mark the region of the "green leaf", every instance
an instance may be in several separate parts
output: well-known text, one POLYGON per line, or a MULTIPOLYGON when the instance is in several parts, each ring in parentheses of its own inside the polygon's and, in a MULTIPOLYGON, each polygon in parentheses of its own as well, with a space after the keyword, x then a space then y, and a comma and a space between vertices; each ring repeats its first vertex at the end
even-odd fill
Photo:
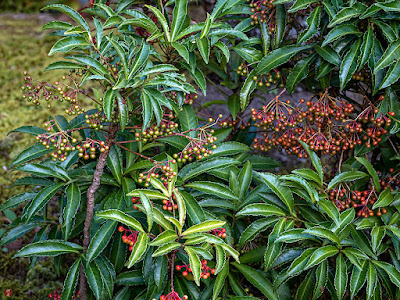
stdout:
POLYGON ((249 45, 243 44, 239 44, 236 46, 231 48, 236 52, 236 53, 249 63, 254 63, 259 61, 263 56, 262 52, 249 45))
POLYGON ((79 63, 92 67, 104 75, 109 73, 107 69, 98 61, 93 58, 86 55, 76 55, 67 57, 68 59, 72 59, 78 62, 79 63))
POLYGON ((67 70, 74 69, 84 69, 85 67, 79 64, 66 61, 60 61, 49 64, 44 70, 44 71, 48 71, 64 69, 69 69, 67 70))
POLYGON ((341 224, 340 223, 340 215, 338 210, 336 206, 331 201, 324 199, 320 199, 322 200, 318 201, 318 204, 323 211, 333 220, 334 220, 337 225, 341 224))
POLYGON ((280 242, 289 243, 297 242, 299 241, 312 238, 312 236, 308 234, 303 233, 304 231, 304 229, 300 228, 293 228, 295 229, 291 229, 279 234, 279 237, 276 238, 274 242, 277 243, 282 243, 280 242))
POLYGON ((314 289, 312 300, 315 300, 319 298, 322 294, 326 285, 328 277, 328 261, 326 260, 321 263, 318 266, 315 273, 316 277, 316 283, 314 289))
POLYGON ((310 299, 312 294, 315 281, 314 270, 310 270, 307 274, 303 281, 301 283, 298 288, 295 296, 295 300, 310 299))
POLYGON ((115 90, 111 89, 109 89, 105 92, 103 102, 103 108, 105 115, 106 116, 108 120, 112 120, 112 115, 114 110, 115 96, 115 90))
POLYGON ((33 199, 36 197, 37 193, 31 192, 25 192, 16 195, 8 199, 1 205, 0 206, 0 210, 4 211, 7 209, 12 208, 26 201, 28 201, 33 199))
POLYGON ((73 226, 74 217, 78 210, 81 204, 81 192, 78 185, 75 183, 69 184, 65 191, 66 195, 66 205, 63 214, 64 224, 63 222, 64 236, 67 241, 73 226))
POLYGON ((137 72, 144 64, 148 59, 149 57, 150 51, 150 47, 147 43, 143 42, 142 46, 139 53, 137 54, 135 59, 132 64, 128 78, 130 81, 137 72))
POLYGON ((34 243, 32 243, 24 247, 15 254, 14 257, 30 257, 34 256, 43 257, 51 257, 69 253, 79 253, 82 247, 76 244, 64 241, 58 240, 47 240, 45 241, 41 241, 34 243))
POLYGON ((364 233, 363 231, 359 230, 357 230, 353 224, 349 224, 348 226, 350 226, 351 230, 351 234, 359 249, 366 254, 374 258, 376 257, 373 251, 368 238, 364 233))
MULTIPOLYGON (((132 271, 124 272, 119 274, 116 279, 116 284, 123 285, 133 286, 142 285, 145 283, 142 274, 142 270, 134 270, 132 271)), ((129 298, 129 293, 128 295, 128 300, 129 298)), ((125 299, 127 298, 122 298, 125 299)))
POLYGON ((373 209, 388 206, 393 202, 394 198, 392 194, 391 193, 390 188, 388 188, 379 194, 379 198, 378 199, 374 204, 372 208, 373 209))
POLYGON ((233 262, 232 265, 234 265, 236 269, 238 269, 241 274, 254 286, 262 292, 264 296, 268 297, 268 299, 273 300, 278 300, 279 298, 271 283, 268 281, 262 273, 246 265, 233 262))
POLYGON ((218 274, 213 288, 213 296, 212 300, 216 300, 218 296, 223 288, 225 284, 226 279, 229 273, 229 264, 227 263, 225 263, 222 269, 218 274))
POLYGON ((115 40, 114 39, 107 36, 106 37, 107 39, 111 44, 116 51, 122 63, 122 65, 124 69, 125 78, 127 78, 128 66, 128 60, 125 52, 122 46, 115 40))
POLYGON ((299 11, 297 10, 302 10, 307 8, 307 7, 313 3, 318 2, 315 0, 296 0, 295 2, 288 11, 288 12, 293 13, 299 11))
POLYGON ((376 171, 370 162, 365 158, 355 157, 355 159, 359 162, 366 168, 368 172, 371 176, 372 177, 374 186, 377 191, 380 192, 380 184, 378 175, 376 171))
POLYGON ((89 286, 93 292, 96 298, 96 299, 100 299, 104 286, 101 276, 100 271, 94 261, 92 263, 85 265, 84 270, 89 286))
MULTIPOLYGON (((228 158, 222 157, 224 158, 215 158, 204 161, 203 160, 194 162, 189 164, 182 168, 178 174, 183 179, 181 180, 186 181, 201 174, 206 173, 214 169, 223 168, 230 166, 237 165, 241 163, 233 158, 228 158)), ((225 146, 237 146, 235 145, 231 145, 229 144, 225 146)), ((224 147, 222 143, 220 147, 224 147)))
POLYGON ((74 27, 74 26, 69 23, 60 21, 51 21, 47 23, 40 29, 43 30, 68 30, 74 27))
POLYGON ((161 246, 165 244, 169 243, 176 240, 178 237, 175 231, 170 230, 166 230, 160 234, 153 240, 148 244, 151 246, 161 246))
POLYGON ((272 174, 266 173, 257 173, 262 180, 278 197, 286 206, 291 214, 294 215, 294 202, 293 195, 290 189, 283 186, 282 185, 278 178, 272 174))
POLYGON ((133 246, 129 259, 126 265, 128 269, 129 268, 130 268, 135 264, 142 260, 143 257, 148 247, 149 239, 146 233, 142 232, 138 234, 137 241, 133 246))
POLYGON ((287 62, 291 58, 298 53, 303 50, 310 48, 310 46, 302 46, 296 47, 298 46, 289 45, 291 46, 285 46, 269 53, 262 59, 255 69, 255 74, 264 74, 269 72, 273 69, 287 62))
POLYGON ((76 48, 83 49, 84 49, 90 45, 86 39, 87 38, 85 38, 81 36, 69 36, 61 39, 56 42, 51 49, 48 55, 50 56, 58 52, 63 52, 65 53, 70 51, 76 48))
POLYGON ((61 300, 68 300, 72 299, 75 294, 75 289, 78 281, 81 259, 82 258, 78 258, 69 269, 66 278, 65 278, 62 292, 61 296, 61 300))
POLYGON ((333 242, 339 245, 340 245, 340 243, 339 239, 334 233, 327 229, 319 226, 316 226, 303 231, 304 234, 308 234, 322 238, 328 239, 333 242))
POLYGON ((342 253, 340 253, 337 258, 336 261, 336 270, 334 282, 334 285, 339 299, 343 298, 346 291, 348 278, 347 271, 347 266, 342 253))
POLYGON ((213 195, 224 199, 229 199, 238 200, 238 198, 229 187, 220 183, 216 182, 204 181, 197 181, 184 185, 188 188, 190 188, 201 191, 207 194, 213 195))
POLYGON ((60 184, 55 184, 44 188, 39 192, 28 206, 26 206, 26 211, 24 211, 24 213, 23 217, 25 217, 27 221, 31 219, 33 216, 35 214, 43 208, 51 199, 58 191, 64 184, 62 183, 58 183, 60 184))
POLYGON ((345 182, 353 181, 364 178, 368 176, 366 173, 359 171, 345 171, 347 172, 343 172, 337 175, 329 182, 328 186, 328 190, 332 189, 340 183, 345 182))
POLYGON ((173 12, 173 19, 171 27, 171 40, 174 41, 176 40, 176 36, 185 28, 182 27, 185 21, 187 14, 187 10, 188 0, 183 0, 181 1, 176 1, 173 12))
POLYGON ((328 245, 329 246, 324 246, 316 249, 312 254, 305 267, 305 269, 308 269, 314 266, 319 264, 326 259, 335 255, 340 251, 336 248, 336 247, 328 245))
POLYGON ((322 44, 322 48, 323 47, 347 35, 352 35, 361 36, 362 34, 355 25, 345 24, 336 27, 329 32, 326 36, 322 44))
POLYGON ((214 220, 208 220, 203 222, 192 226, 186 230, 182 233, 182 236, 185 236, 196 233, 202 233, 210 231, 216 229, 221 228, 225 223, 224 221, 214 220))
POLYGON ((255 69, 249 73, 249 74, 241 88, 240 93, 240 98, 241 110, 244 111, 248 105, 250 101, 250 97, 251 93, 255 90, 256 86, 256 81, 252 78, 257 74, 255 69))
POLYGON ((373 30, 371 26, 368 26, 368 30, 364 33, 363 40, 363 42, 361 46, 360 53, 361 56, 359 57, 358 70, 361 70, 368 61, 371 55, 372 50, 371 52, 373 46, 374 34, 373 30))
POLYGON ((37 176, 44 177, 53 177, 58 178, 65 181, 66 180, 70 180, 70 178, 67 173, 63 168, 55 166, 54 168, 47 167, 40 164, 29 163, 17 168, 17 170, 33 174, 37 176))
POLYGON ((321 185, 322 185, 323 179, 323 170, 320 158, 318 156, 314 151, 312 151, 306 143, 302 141, 299 142, 306 151, 312 162, 312 164, 316 170, 320 178, 321 185))
MULTIPOLYGON (((238 142, 232 141, 227 141, 229 142, 224 142, 220 144, 214 149, 212 150, 212 154, 208 158, 212 158, 216 156, 226 156, 244 153, 250 151, 250 147, 246 145, 238 142)), ((232 161, 232 164, 234 164, 234 161, 232 161)), ((203 163, 205 162, 199 161, 203 163)), ((222 159, 224 158, 219 158, 222 159)))
POLYGON ((377 283, 378 279, 378 275, 375 266, 370 262, 369 261, 369 266, 367 274, 367 289, 366 287, 367 295, 368 299, 372 297, 374 293, 377 283))
POLYGON ((99 255, 100 255, 102 251, 103 251, 110 241, 115 231, 117 224, 117 222, 113 221, 108 221, 101 226, 101 227, 95 234, 91 240, 88 248, 86 254, 86 262, 89 263, 99 255))
POLYGON ((374 73, 376 73, 380 70, 390 65, 396 61, 400 56, 400 39, 399 39, 394 42, 390 44, 388 48, 385 51, 382 56, 376 64, 375 68, 374 69, 374 73))
POLYGON ((352 76, 355 72, 357 70, 358 64, 358 60, 360 52, 361 40, 362 39, 358 39, 351 47, 350 49, 344 57, 341 63, 340 68, 339 76, 340 80, 340 89, 343 90, 347 83, 351 80, 352 76))
POLYGON ((183 45, 177 42, 176 42, 171 43, 171 44, 182 58, 190 65, 191 61, 190 63, 189 53, 188 49, 183 45))
POLYGON ((336 51, 335 51, 329 46, 320 47, 319 45, 315 45, 314 48, 317 53, 326 61, 335 65, 340 65, 341 60, 339 56, 336 51))
POLYGON ((297 45, 301 44, 308 41, 311 38, 318 32, 318 29, 320 25, 321 13, 321 7, 317 6, 312 12, 309 16, 306 21, 307 23, 307 29, 304 30, 299 36, 297 41, 297 45))
POLYGON ((152 228, 154 220, 153 215, 153 205, 148 197, 143 193, 139 191, 139 195, 141 202, 142 206, 143 204, 145 215, 146 213, 148 228, 148 232, 150 232, 152 228))
POLYGON ((257 203, 253 204, 250 204, 246 206, 236 214, 237 217, 242 216, 263 216, 267 217, 272 216, 284 216, 286 215, 284 211, 283 211, 279 208, 273 205, 261 203, 257 203))
POLYGON ((275 29, 274 36, 275 40, 274 47, 276 49, 280 47, 286 31, 286 24, 287 14, 286 9, 284 5, 276 5, 275 22, 275 29))
POLYGON ((385 271, 389 276, 391 281, 399 288, 400 288, 400 272, 392 265, 386 262, 382 261, 380 261, 372 260, 373 265, 374 264, 385 271))
POLYGON ((149 5, 146 5, 144 6, 151 10, 158 20, 162 27, 166 36, 167 40, 167 41, 171 42, 171 38, 167 21, 165 17, 160 10, 153 6, 149 5))
POLYGON ((359 2, 356 2, 353 6, 344 8, 339 11, 330 22, 328 25, 329 29, 337 25, 345 22, 353 18, 355 18, 359 16, 363 13, 364 13, 367 8, 367 6, 366 5, 359 2))
POLYGON ((296 63, 289 75, 287 79, 286 86, 287 89, 289 93, 292 93, 297 85, 305 78, 306 78, 309 73, 309 68, 315 57, 315 53, 314 55, 311 55, 304 59, 296 63))
POLYGON ((237 94, 233 94, 228 97, 228 104, 229 112, 231 113, 233 120, 235 120, 237 115, 240 110, 240 96, 237 94))
POLYGON ((247 243, 251 241, 255 238, 262 232, 273 225, 277 220, 278 219, 274 217, 270 217, 268 218, 264 218, 254 221, 245 229, 241 235, 239 240, 238 245, 240 248, 244 246, 247 243))
POLYGON ((193 138, 197 138, 197 132, 193 130, 193 129, 199 128, 198 127, 198 120, 195 112, 191 105, 183 105, 182 109, 183 109, 178 115, 178 117, 181 123, 181 127, 182 131, 187 131, 192 130, 194 131, 192 131, 188 132, 187 135, 193 138))
POLYGON ((155 251, 153 252, 152 257, 156 257, 164 255, 170 253, 170 252, 179 248, 183 245, 177 242, 171 242, 166 244, 165 244, 161 246, 155 251))
POLYGON ((179 218, 180 227, 183 228, 186 218, 186 205, 184 200, 182 196, 176 188, 175 189, 174 191, 173 191, 178 208, 179 218))
POLYGON ((41 225, 40 223, 34 222, 35 223, 21 224, 7 231, 2 237, 0 241, 0 246, 3 246, 9 243, 14 241, 18 238, 24 235, 29 232, 33 229, 41 225))
POLYGON ((200 260, 194 248, 188 246, 184 246, 186 247, 184 248, 189 257, 190 268, 192 269, 192 273, 196 284, 198 285, 196 286, 200 286, 201 265, 201 264, 200 260))
POLYGON ((380 87, 379 88, 379 89, 383 89, 388 87, 392 85, 398 81, 400 77, 400 60, 397 60, 395 64, 391 65, 389 69, 386 74, 385 78, 384 78, 380 87))
POLYGON ((66 5, 62 4, 51 4, 53 5, 48 5, 43 8, 43 10, 55 10, 60 12, 70 17, 75 21, 90 35, 91 30, 88 24, 82 16, 82 15, 72 8, 66 5))
POLYGON ((218 245, 214 245, 216 252, 215 254, 216 258, 215 274, 218 274, 222 269, 226 263, 226 253, 224 249, 220 246, 218 245))
POLYGON ((197 39, 196 42, 200 53, 205 63, 208 64, 209 60, 210 52, 210 40, 206 37, 205 37, 201 39, 197 39))
POLYGON ((196 199, 190 194, 186 192, 182 191, 181 190, 181 195, 182 195, 185 202, 185 205, 188 213, 192 222, 195 224, 205 221, 206 218, 203 210, 196 199))
POLYGON ((351 299, 353 299, 364 285, 365 282, 367 278, 367 273, 368 267, 369 265, 367 261, 362 261, 361 265, 362 265, 361 271, 358 267, 354 268, 353 269, 350 280, 350 285, 351 299))
POLYGON ((96 217, 117 221, 123 224, 143 233, 144 233, 144 231, 140 223, 136 219, 129 215, 119 210, 115 209, 111 209, 102 211, 96 213, 96 217))

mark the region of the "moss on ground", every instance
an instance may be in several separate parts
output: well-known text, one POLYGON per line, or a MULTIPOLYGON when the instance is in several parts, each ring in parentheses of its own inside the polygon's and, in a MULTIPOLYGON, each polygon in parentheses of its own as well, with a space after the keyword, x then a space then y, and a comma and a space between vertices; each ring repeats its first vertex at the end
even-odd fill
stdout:
POLYGON ((35 142, 34 137, 17 133, 7 134, 19 126, 30 125, 41 126, 50 116, 61 112, 63 107, 36 107, 22 99, 23 93, 21 87, 24 83, 23 71, 28 71, 34 79, 49 80, 54 81, 57 75, 53 72, 49 73, 43 71, 48 64, 57 60, 57 56, 50 58, 47 54, 52 45, 56 41, 56 37, 50 36, 48 32, 41 31, 42 25, 47 21, 52 20, 50 16, 42 14, 30 15, 17 15, 5 14, 0 16, 0 31, 7 34, 0 34, 0 159, 0 204, 25 187, 10 188, 12 183, 21 175, 17 172, 11 172, 8 167, 13 159, 21 150, 35 142))

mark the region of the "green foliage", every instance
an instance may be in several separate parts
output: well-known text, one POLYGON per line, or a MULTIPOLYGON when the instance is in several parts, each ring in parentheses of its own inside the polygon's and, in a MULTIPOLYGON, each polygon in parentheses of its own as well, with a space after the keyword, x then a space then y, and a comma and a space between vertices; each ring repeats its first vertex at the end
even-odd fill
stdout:
MULTIPOLYGON (((397 70, 397 6, 391 2, 379 2, 370 6, 354 1, 296 1, 276 0, 273 5, 274 31, 256 17, 239 19, 237 24, 225 20, 260 11, 237 0, 219 0, 203 22, 193 24, 188 13, 188 0, 148 5, 126 1, 111 4, 101 1, 83 11, 91 18, 85 18, 69 6, 57 4, 45 8, 63 12, 75 22, 51 22, 44 27, 60 37, 48 54, 65 53, 65 58, 50 65, 46 71, 66 70, 63 78, 53 83, 42 81, 38 84, 26 73, 25 98, 39 106, 43 101, 66 102, 65 116, 58 115, 45 123, 45 130, 29 125, 13 130, 35 136, 38 143, 22 151, 11 164, 15 169, 31 174, 19 181, 33 183, 37 189, 10 197, 0 208, 5 212, 21 204, 23 210, 10 224, 0 240, 2 247, 39 227, 33 241, 20 249, 13 257, 29 257, 33 267, 40 257, 52 257, 56 271, 65 276, 61 299, 70 299, 81 288, 83 299, 305 299, 357 297, 394 299, 399 296, 400 219, 398 181, 391 170, 381 167, 366 154, 371 147, 351 140, 359 131, 360 118, 371 122, 366 139, 394 145, 382 128, 385 119, 395 117, 397 70), (300 137, 275 139, 287 152, 310 158, 311 168, 295 169, 285 176, 270 173, 280 164, 256 151, 269 149, 259 145, 255 130, 263 129, 266 146, 271 126, 276 134, 298 124, 310 126, 300 137), (318 95, 316 108, 302 115, 288 103, 279 101, 285 90, 259 111, 253 110, 247 122, 245 110, 259 91, 270 92, 271 84, 292 92, 301 81, 318 95), (212 101, 199 108, 192 106, 197 89, 206 90, 207 71, 222 77, 219 83, 232 90, 226 101, 232 119, 204 120, 202 112, 212 101), (288 36, 299 11, 307 15, 305 27, 297 28, 297 41, 288 36), (365 65, 370 69, 370 80, 361 85, 353 75, 365 65), (351 106, 346 91, 363 92, 365 102, 351 106), (325 164, 324 154, 337 155, 338 167, 329 175, 330 166, 325 164), (261 38, 246 34, 254 25, 260 25, 261 38), (349 130, 349 134, 336 139, 338 130, 349 130), (384 88, 385 96, 375 100, 374 95, 384 88), (337 113, 333 108, 342 109, 333 121, 329 117, 337 113), (296 112, 296 123, 286 124, 296 112), (53 215, 49 214, 53 205, 60 209, 53 215), (320 124, 318 131, 311 131, 314 124, 320 124), (265 115, 273 106, 274 114, 265 115), (288 111, 282 118, 282 106, 288 111), (241 81, 239 73, 248 77, 241 81)), ((385 163, 390 152, 371 153, 385 163)), ((390 128, 394 140, 397 128, 390 128)))

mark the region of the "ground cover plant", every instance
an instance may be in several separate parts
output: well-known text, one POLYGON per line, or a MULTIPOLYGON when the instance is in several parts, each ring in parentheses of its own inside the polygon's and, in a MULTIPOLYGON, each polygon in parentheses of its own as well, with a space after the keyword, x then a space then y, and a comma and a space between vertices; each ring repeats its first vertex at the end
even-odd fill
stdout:
POLYGON ((23 207, 22 213, 9 225, 0 242, 3 246, 35 230, 34 239, 17 253, 14 258, 27 257, 31 268, 43 257, 50 257, 58 273, 65 278, 63 287, 52 291, 47 297, 61 299, 161 299, 397 299, 400 295, 400 254, 398 153, 399 109, 398 97, 400 8, 397 1, 363 3, 355 1, 258 1, 218 0, 202 23, 192 21, 188 12, 189 1, 180 0, 145 4, 131 0, 114 2, 91 1, 90 6, 79 12, 64 4, 54 4, 44 8, 66 14, 72 21, 53 21, 43 26, 58 38, 48 54, 64 53, 66 57, 48 65, 46 72, 63 71, 64 76, 48 82, 24 73, 23 98, 35 106, 62 106, 65 113, 53 117, 42 126, 22 126, 13 131, 32 135, 36 142, 16 156, 10 167, 30 175, 17 180, 14 185, 34 187, 10 198, 0 206, 2 211, 23 207), (281 154, 308 160, 309 168, 287 170, 286 174, 275 174, 279 163, 267 155, 271 149, 279 149, 281 154), (225 100, 212 99, 199 104, 197 93, 207 94, 207 80, 223 91, 229 89, 225 100), (286 99, 300 83, 315 95, 309 99, 286 99), (274 94, 274 98, 260 107, 252 107, 267 94, 274 94), (230 113, 224 115, 214 112, 218 105, 225 105, 230 113))

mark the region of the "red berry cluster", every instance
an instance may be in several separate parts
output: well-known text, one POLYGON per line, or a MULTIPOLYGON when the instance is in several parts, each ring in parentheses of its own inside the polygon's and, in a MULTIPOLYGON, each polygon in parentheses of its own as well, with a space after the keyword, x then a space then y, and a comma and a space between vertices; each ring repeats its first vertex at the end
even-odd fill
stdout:
POLYGON ((335 98, 326 92, 317 97, 313 97, 310 101, 300 100, 300 105, 295 108, 291 106, 289 99, 285 102, 278 100, 282 93, 260 110, 251 109, 252 119, 256 122, 255 126, 261 129, 263 133, 263 139, 255 138, 253 147, 262 151, 267 151, 273 148, 283 149, 289 154, 295 154, 302 158, 307 156, 300 144, 300 140, 307 143, 313 151, 320 151, 324 154, 334 155, 340 151, 351 149, 363 143, 368 147, 375 146, 381 141, 381 136, 388 132, 383 126, 390 126, 391 120, 385 115, 380 114, 377 109, 369 106, 359 115, 352 118, 354 106, 346 101, 335 98))
POLYGON ((224 228, 217 228, 219 229, 215 229, 209 232, 214 235, 222 238, 226 238, 227 234, 226 233, 226 229, 224 228))
POLYGON ((137 210, 141 211, 140 210, 136 205, 136 204, 140 204, 139 199, 141 198, 137 197, 131 197, 131 201, 133 204, 133 209, 137 210))
MULTIPOLYGON (((375 188, 372 184, 369 184, 368 188, 364 190, 351 190, 347 187, 340 186, 334 189, 329 192, 329 199, 334 202, 337 207, 338 207, 339 211, 344 210, 350 207, 354 207, 357 211, 357 215, 360 217, 371 217, 375 215, 379 217, 383 214, 387 214, 387 210, 384 208, 379 208, 374 211, 372 207, 377 200, 379 195, 375 188)), ((386 178, 382 178, 379 180, 380 186, 381 191, 382 191, 388 188, 392 191, 400 188, 400 179, 396 176, 387 175, 386 178)), ((378 176, 382 177, 382 173, 378 171, 378 176)), ((392 172, 394 171, 391 167, 388 172, 392 172)))
MULTIPOLYGON (((215 275, 215 269, 208 266, 207 265, 207 260, 201 260, 201 268, 202 272, 200 276, 200 277, 204 279, 208 279, 209 278, 211 274, 215 275)), ((184 265, 176 265, 176 270, 178 271, 182 271, 182 275, 185 277, 189 275, 188 274, 192 272, 190 265, 186 264, 182 264, 184 265)))
MULTIPOLYGON (((182 296, 182 298, 180 297, 178 293, 173 290, 168 294, 166 295, 161 295, 159 300, 187 300, 188 298, 188 296, 186 295, 182 296)), ((154 298, 153 298, 152 300, 158 300, 154 298)))
POLYGON ((118 229, 119 232, 124 232, 124 234, 122 237, 122 241, 130 245, 129 247, 129 251, 132 251, 133 249, 134 244, 137 242, 138 231, 130 230, 127 229, 122 226, 121 225, 118 229))
POLYGON ((173 193, 172 197, 173 199, 163 199, 162 204, 163 202, 163 210, 167 210, 169 211, 176 210, 178 209, 178 205, 176 203, 175 204, 173 200, 174 198, 175 200, 175 196, 173 193))
MULTIPOLYGON (((48 299, 49 298, 57 300, 60 300, 61 298, 61 288, 58 289, 52 292, 48 295, 48 299)), ((73 297, 72 300, 75 300, 80 299, 80 292, 79 289, 73 297)))

